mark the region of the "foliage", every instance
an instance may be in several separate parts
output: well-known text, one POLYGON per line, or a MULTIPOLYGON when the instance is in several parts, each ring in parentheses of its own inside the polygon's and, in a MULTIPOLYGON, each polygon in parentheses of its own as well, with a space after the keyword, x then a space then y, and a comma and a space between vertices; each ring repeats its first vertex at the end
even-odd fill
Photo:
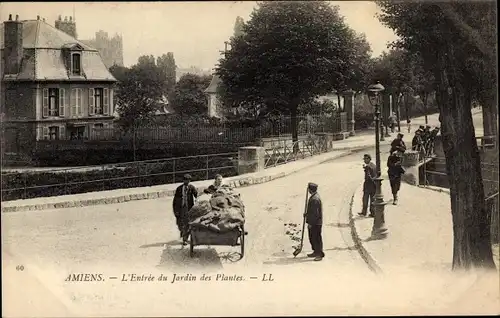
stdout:
POLYGON ((165 80, 164 95, 167 96, 172 92, 176 83, 176 68, 177 68, 174 57, 173 52, 169 52, 158 57, 157 60, 157 64, 158 68, 164 72, 165 80))
POLYGON ((176 84, 172 93, 169 99, 172 108, 177 113, 181 115, 199 115, 207 113, 207 98, 204 92, 210 83, 211 79, 211 76, 201 76, 189 73, 182 76, 176 84))
POLYGON ((406 2, 378 1, 383 13, 378 17, 382 22, 394 30, 400 39, 395 45, 421 56, 423 68, 433 74, 436 97, 440 110, 441 132, 450 186, 451 206, 454 230, 453 268, 464 268, 481 267, 494 268, 490 240, 490 211, 485 208, 485 199, 478 152, 471 112, 471 105, 475 94, 489 88, 484 86, 489 74, 483 74, 480 61, 485 60, 485 65, 496 65, 496 43, 493 36, 494 32, 496 6, 496 2, 406 2))
POLYGON ((119 78, 115 95, 116 101, 118 106, 117 111, 120 117, 120 122, 123 128, 127 130, 135 126, 143 123, 149 121, 158 107, 158 101, 163 97, 164 81, 164 77, 162 72, 156 66, 153 59, 145 57, 141 57, 139 63, 133 66, 129 69, 121 68, 115 68, 114 70, 119 78))
POLYGON ((329 99, 321 100, 320 100, 315 99, 307 103, 299 105, 298 113, 302 116, 304 115, 311 114, 332 114, 337 110, 334 103, 330 100, 329 99))
POLYGON ((214 178, 216 174, 221 174, 226 177, 237 175, 237 170, 229 156, 217 156, 209 157, 203 156, 199 157, 184 158, 180 160, 165 160, 146 163, 123 164, 112 168, 72 172, 36 172, 30 173, 22 172, 10 174, 2 174, 2 188, 7 191, 3 191, 2 200, 5 201, 26 198, 45 197, 117 189, 137 187, 142 187, 181 182, 182 174, 186 171, 190 171, 194 181, 207 179, 207 164, 210 169, 208 173, 208 179, 214 178), (6 189, 20 188, 21 190, 8 191, 6 189), (24 186, 34 187, 24 191, 24 186), (110 178, 114 179, 102 181, 110 178))
MULTIPOLYGON (((350 76, 350 69, 352 61, 352 33, 340 15, 337 7, 331 7, 327 1, 293 2, 284 2, 267 1, 258 3, 258 8, 251 14, 251 18, 243 26, 243 35, 231 39, 231 49, 225 57, 221 59, 217 71, 222 81, 218 92, 224 104, 231 107, 240 107, 247 109, 271 111, 277 110, 284 114, 289 114, 293 118, 297 116, 299 105, 308 103, 318 96, 327 94, 343 84, 350 76)), ((294 141, 297 139, 297 123, 292 119, 294 141)))
POLYGON ((244 19, 239 16, 237 16, 234 27, 234 32, 233 36, 236 37, 242 36, 244 33, 244 19))

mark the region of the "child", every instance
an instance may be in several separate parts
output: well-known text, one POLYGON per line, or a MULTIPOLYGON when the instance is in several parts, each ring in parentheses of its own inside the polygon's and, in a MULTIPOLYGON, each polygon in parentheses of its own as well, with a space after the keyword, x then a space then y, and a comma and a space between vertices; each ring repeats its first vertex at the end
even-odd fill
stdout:
POLYGON ((411 120, 408 119, 407 122, 407 128, 409 134, 411 131, 411 120))

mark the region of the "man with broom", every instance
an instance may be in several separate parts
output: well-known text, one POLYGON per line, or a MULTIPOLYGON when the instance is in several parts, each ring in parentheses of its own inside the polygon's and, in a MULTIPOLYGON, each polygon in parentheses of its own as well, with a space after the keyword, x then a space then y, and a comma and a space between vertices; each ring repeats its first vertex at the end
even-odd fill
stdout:
POLYGON ((313 253, 306 255, 309 257, 314 257, 314 261, 321 261, 325 255, 323 251, 322 230, 322 202, 320 197, 317 191, 318 185, 314 183, 308 183, 308 191, 310 195, 307 206, 306 213, 304 214, 305 220, 308 226, 309 241, 313 250, 313 253))

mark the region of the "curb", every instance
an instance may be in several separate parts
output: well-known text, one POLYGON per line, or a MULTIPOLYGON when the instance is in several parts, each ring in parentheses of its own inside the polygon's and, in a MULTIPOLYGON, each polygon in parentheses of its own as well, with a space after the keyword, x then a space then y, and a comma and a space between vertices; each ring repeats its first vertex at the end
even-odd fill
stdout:
POLYGON ((353 215, 353 207, 354 197, 359 189, 358 186, 355 191, 351 197, 349 212, 349 224, 351 231, 351 236, 354 242, 356 249, 360 255, 367 265, 370 270, 376 274, 383 274, 383 271, 377 263, 363 245, 361 240, 357 232, 353 215))
POLYGON ((420 188, 433 191, 441 193, 445 193, 450 194, 450 190, 445 188, 441 189, 431 187, 420 185, 419 185, 416 187, 420 188))
MULTIPOLYGON (((121 203, 139 200, 147 200, 168 197, 173 197, 175 193, 175 189, 173 190, 165 190, 131 194, 105 198, 100 198, 75 201, 67 201, 54 203, 36 204, 26 205, 20 206, 2 207, 1 213, 5 213, 35 211, 68 208, 90 206, 121 203)), ((347 156, 358 151, 373 147, 371 146, 363 146, 361 147, 353 148, 349 149, 345 152, 332 157, 290 172, 283 172, 272 175, 257 177, 244 177, 229 181, 227 184, 234 188, 238 188, 265 183, 278 179, 314 166, 328 162, 332 160, 347 156)), ((335 149, 334 151, 345 151, 343 150, 335 149)))

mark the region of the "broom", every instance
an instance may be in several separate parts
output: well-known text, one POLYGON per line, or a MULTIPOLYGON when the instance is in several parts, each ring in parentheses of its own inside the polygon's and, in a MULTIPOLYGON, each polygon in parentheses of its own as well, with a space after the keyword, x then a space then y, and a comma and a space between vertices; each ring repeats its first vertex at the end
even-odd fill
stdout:
POLYGON ((294 258, 301 253, 303 246, 304 235, 305 229, 306 217, 305 213, 307 212, 308 196, 309 195, 308 186, 306 189, 306 196, 304 212, 303 223, 301 236, 301 240, 300 244, 295 250, 293 253, 294 258))

